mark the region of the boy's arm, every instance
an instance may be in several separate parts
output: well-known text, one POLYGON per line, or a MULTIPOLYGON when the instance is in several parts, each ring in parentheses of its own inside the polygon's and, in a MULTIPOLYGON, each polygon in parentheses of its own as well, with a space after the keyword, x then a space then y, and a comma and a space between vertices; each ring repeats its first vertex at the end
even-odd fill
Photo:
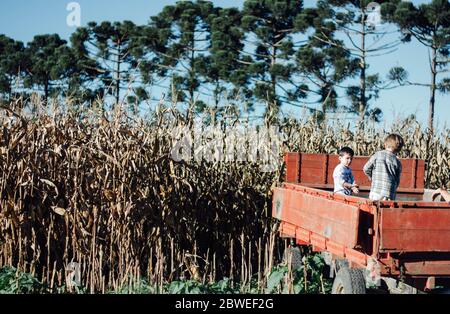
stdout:
POLYGON ((397 191, 400 184, 400 180, 402 169, 402 165, 397 156, 395 161, 388 161, 386 164, 387 170, 389 174, 392 181, 392 186, 395 187, 393 192, 392 190, 391 193, 393 193, 390 197, 391 200, 394 200, 396 196, 397 191))
POLYGON ((354 194, 359 194, 359 188, 358 184, 356 184, 353 174, 352 172, 351 174, 351 184, 350 188, 354 194))
POLYGON ((373 157, 372 155, 366 164, 365 164, 363 168, 363 172, 368 176, 371 181, 372 179, 372 172, 374 167, 375 159, 376 159, 374 154, 373 157))
POLYGON ((402 165, 400 161, 397 158, 396 163, 387 163, 388 169, 389 172, 394 176, 395 180, 395 186, 397 190, 398 188, 400 183, 400 179, 402 170, 402 165))
POLYGON ((398 188, 400 184, 400 180, 402 171, 402 165, 400 161, 398 159, 398 165, 399 165, 397 169, 397 187, 395 188, 398 188))

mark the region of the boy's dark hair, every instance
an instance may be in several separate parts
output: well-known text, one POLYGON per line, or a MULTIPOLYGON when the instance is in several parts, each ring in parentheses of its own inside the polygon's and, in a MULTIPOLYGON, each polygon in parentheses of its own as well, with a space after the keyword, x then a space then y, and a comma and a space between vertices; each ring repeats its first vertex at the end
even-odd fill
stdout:
POLYGON ((340 156, 344 156, 342 155, 347 154, 351 156, 352 158, 354 155, 354 151, 349 147, 342 147, 341 149, 340 147, 339 153, 338 151, 339 155, 340 156))

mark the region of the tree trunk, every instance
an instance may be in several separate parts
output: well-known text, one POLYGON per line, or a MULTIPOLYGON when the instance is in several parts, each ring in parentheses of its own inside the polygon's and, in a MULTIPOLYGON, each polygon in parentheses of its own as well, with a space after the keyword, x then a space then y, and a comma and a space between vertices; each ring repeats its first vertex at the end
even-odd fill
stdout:
POLYGON ((48 78, 45 82, 44 87, 44 96, 45 104, 47 104, 49 95, 49 83, 48 78))
POLYGON ((216 81, 216 84, 214 92, 214 106, 212 114, 212 124, 214 127, 216 126, 217 114, 219 106, 219 100, 220 102, 219 95, 219 90, 220 86, 219 85, 219 81, 216 81))
POLYGON ((189 104, 188 115, 187 120, 190 127, 194 126, 193 125, 194 111, 194 105, 195 101, 194 96, 194 87, 192 84, 193 80, 194 82, 195 74, 194 61, 195 55, 195 39, 192 40, 191 49, 190 63, 189 74, 189 84, 188 88, 189 96, 189 104))
POLYGON ((428 122, 428 126, 431 132, 432 130, 433 132, 434 113, 435 99, 436 87, 437 65, 437 55, 436 51, 437 49, 436 47, 432 47, 432 55, 430 67, 431 67, 431 77, 430 94, 429 109, 428 122))
POLYGON ((118 105, 120 100, 120 67, 121 59, 120 55, 121 53, 120 40, 118 43, 118 49, 117 60, 116 69, 117 73, 116 74, 116 84, 115 97, 116 105, 118 105))
POLYGON ((360 66, 361 70, 360 75, 360 90, 359 111, 361 127, 364 127, 365 114, 367 105, 366 102, 366 60, 365 39, 366 35, 365 28, 365 9, 364 5, 361 5, 361 23, 362 27, 361 38, 361 49, 362 53, 360 61, 360 66))
MULTIPOLYGON (((269 102, 269 109, 270 119, 269 124, 270 124, 275 121, 276 121, 278 114, 277 102, 276 97, 276 77, 272 72, 271 74, 271 91, 273 99, 272 98, 269 102)), ((271 66, 273 69, 273 67, 276 63, 276 48, 274 44, 272 45, 271 60, 271 66)))
POLYGON ((9 89, 7 95, 8 93, 8 97, 7 101, 10 102, 12 101, 13 87, 13 78, 8 78, 8 83, 9 89))

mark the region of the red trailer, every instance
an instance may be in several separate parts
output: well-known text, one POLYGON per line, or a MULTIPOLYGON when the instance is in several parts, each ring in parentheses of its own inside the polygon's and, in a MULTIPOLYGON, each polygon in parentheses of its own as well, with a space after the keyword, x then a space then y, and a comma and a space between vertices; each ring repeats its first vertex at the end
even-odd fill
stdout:
POLYGON ((285 182, 281 186, 274 189, 272 215, 280 221, 280 236, 294 239, 297 245, 311 245, 314 251, 324 251, 325 260, 331 267, 331 275, 335 277, 333 285, 332 293, 365 293, 366 287, 375 285, 392 293, 415 293, 439 286, 447 286, 450 279, 450 205, 445 202, 432 202, 430 192, 424 189, 425 161, 416 159, 401 159, 403 170, 396 201, 372 201, 367 198, 371 183, 361 170, 369 157, 354 157, 351 167, 356 181, 359 185, 361 193, 357 196, 346 196, 333 193, 333 171, 338 162, 338 155, 291 153, 285 154, 286 174, 285 182))

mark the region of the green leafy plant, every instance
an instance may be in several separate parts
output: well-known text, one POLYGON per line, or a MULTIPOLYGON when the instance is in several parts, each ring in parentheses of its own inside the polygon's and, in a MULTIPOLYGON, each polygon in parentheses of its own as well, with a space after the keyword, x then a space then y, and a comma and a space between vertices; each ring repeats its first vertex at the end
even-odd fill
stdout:
POLYGON ((4 267, 0 269, 0 294, 22 294, 39 293, 43 293, 47 290, 45 286, 41 283, 31 274, 18 271, 12 267, 4 267))
POLYGON ((282 282, 286 275, 288 271, 288 267, 286 266, 282 266, 284 267, 275 267, 271 273, 270 274, 267 283, 267 288, 266 292, 271 293, 277 292, 276 291, 277 287, 282 284, 282 282))
POLYGON ((239 287, 233 287, 232 283, 230 278, 225 278, 221 280, 208 286, 210 293, 218 293, 222 294, 233 293, 238 293, 239 291, 239 287))
POLYGON ((305 256, 303 265, 296 269, 292 269, 290 273, 288 265, 281 265, 274 267, 268 278, 267 282, 266 293, 325 293, 329 293, 332 285, 332 281, 324 276, 326 266, 321 255, 317 253, 313 253, 305 256))
POLYGON ((121 286, 118 290, 109 292, 109 293, 116 294, 150 294, 157 293, 157 287, 153 285, 149 284, 148 280, 144 279, 140 279, 140 280, 132 284, 128 284, 121 286))
POLYGON ((167 292, 173 294, 197 294, 208 293, 208 287, 194 280, 188 280, 186 281, 174 281, 170 283, 167 287, 167 292))

